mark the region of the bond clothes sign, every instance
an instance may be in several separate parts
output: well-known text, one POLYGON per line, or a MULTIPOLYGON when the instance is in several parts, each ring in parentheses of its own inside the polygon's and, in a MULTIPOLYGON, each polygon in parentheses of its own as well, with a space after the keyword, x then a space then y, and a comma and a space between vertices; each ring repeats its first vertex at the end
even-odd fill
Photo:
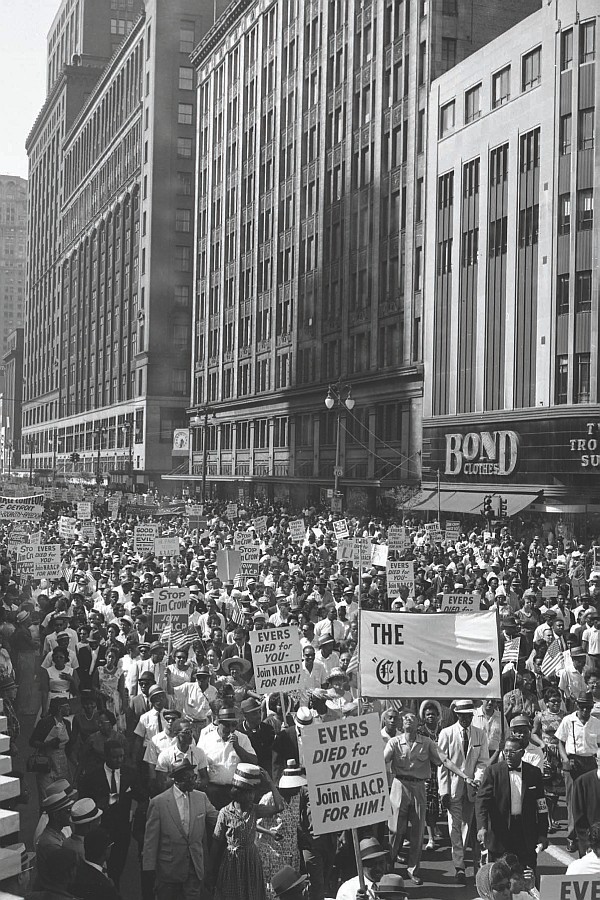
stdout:
POLYGON ((425 617, 412 614, 386 613, 363 611, 360 617, 360 694, 371 697, 422 697, 431 694, 437 697, 494 698, 501 696, 498 638, 495 612, 452 614, 425 617))
POLYGON ((307 777, 313 831, 317 835, 370 825, 383 821, 391 814, 381 736, 379 714, 372 714, 341 720, 309 725, 302 730, 302 750, 307 777))
POLYGON ((504 430, 489 432, 470 432, 464 435, 460 433, 446 433, 446 457, 444 475, 493 475, 508 476, 513 472, 517 464, 518 457, 519 435, 513 431, 504 430))
POLYGON ((256 689, 259 694, 279 691, 286 693, 296 689, 300 686, 302 649, 299 641, 296 627, 282 626, 256 631, 251 631, 249 637, 252 654, 256 689))

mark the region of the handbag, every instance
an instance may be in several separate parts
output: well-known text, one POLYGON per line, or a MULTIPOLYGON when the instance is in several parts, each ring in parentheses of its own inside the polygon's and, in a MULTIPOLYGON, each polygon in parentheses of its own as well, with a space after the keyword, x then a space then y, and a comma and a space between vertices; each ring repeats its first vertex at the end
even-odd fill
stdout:
POLYGON ((39 774, 49 774, 51 770, 51 764, 49 758, 39 750, 36 749, 27 759, 26 766, 27 771, 39 774))

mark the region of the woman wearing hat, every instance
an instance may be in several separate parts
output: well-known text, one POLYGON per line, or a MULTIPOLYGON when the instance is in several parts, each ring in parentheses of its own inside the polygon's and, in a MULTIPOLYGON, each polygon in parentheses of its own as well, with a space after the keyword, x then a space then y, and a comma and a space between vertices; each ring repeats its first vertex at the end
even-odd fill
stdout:
POLYGON ((257 820, 280 812, 283 807, 283 800, 271 777, 264 769, 252 764, 240 763, 235 770, 231 792, 231 802, 220 811, 214 831, 211 853, 211 870, 216 873, 215 896, 221 900, 266 900, 265 879, 260 855, 255 843, 257 831, 263 827, 257 825, 257 820), (272 803, 256 804, 257 791, 264 785, 269 786, 272 796, 272 803))
POLYGON ((356 710, 357 702, 353 697, 349 685, 349 679, 347 675, 341 667, 337 667, 332 669, 327 679, 328 689, 326 702, 328 709, 343 715, 347 715, 356 710))
MULTIPOLYGON (((258 824, 268 830, 258 834, 257 844, 261 858, 269 896, 273 896, 272 890, 269 886, 273 875, 287 863, 297 870, 300 866, 300 855, 297 832, 299 823, 300 789, 307 784, 305 775, 295 760, 289 760, 279 781, 279 791, 282 801, 283 807, 279 813, 259 820, 258 824)), ((270 791, 261 798, 261 805, 274 806, 274 795, 270 791)))
POLYGON ((239 705, 248 695, 250 689, 254 686, 254 682, 253 678, 248 681, 247 677, 252 667, 250 661, 238 656, 233 656, 222 660, 221 667, 225 676, 225 683, 231 685, 233 689, 235 702, 239 705))
POLYGON ((93 682, 100 695, 103 706, 115 716, 119 731, 124 733, 126 729, 125 711, 128 707, 128 697, 125 685, 125 677, 121 662, 119 648, 115 646, 109 646, 106 652, 106 662, 95 670, 93 682))
POLYGON ((60 777, 71 781, 71 772, 69 759, 72 745, 72 729, 70 721, 66 718, 69 714, 69 703, 68 698, 58 696, 51 699, 48 714, 38 721, 29 740, 29 745, 39 751, 41 755, 47 758, 49 762, 49 772, 37 772, 37 780, 40 799, 45 797, 49 786, 60 777))
POLYGON ((78 692, 76 673, 68 663, 68 652, 59 647, 55 647, 52 651, 52 663, 46 670, 43 666, 40 670, 40 676, 42 696, 42 712, 48 711, 52 699, 63 699, 70 701, 78 692))
POLYGON ((17 707, 21 715, 36 715, 39 708, 39 699, 34 689, 35 681, 35 658, 36 646, 31 629, 32 621, 30 613, 27 609, 22 609, 17 613, 15 630, 10 639, 11 653, 15 663, 15 674, 19 684, 23 686, 17 696, 17 707))

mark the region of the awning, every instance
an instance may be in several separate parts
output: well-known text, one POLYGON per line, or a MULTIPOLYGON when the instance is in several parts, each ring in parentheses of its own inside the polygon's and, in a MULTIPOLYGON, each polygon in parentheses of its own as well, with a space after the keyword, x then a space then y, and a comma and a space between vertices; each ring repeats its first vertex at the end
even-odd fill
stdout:
POLYGON ((481 514, 485 497, 491 494, 493 507, 496 511, 498 506, 498 499, 500 495, 507 503, 506 513, 508 517, 515 515, 533 503, 538 499, 541 492, 533 493, 503 493, 489 490, 485 491, 440 491, 439 504, 437 491, 417 505, 411 507, 411 511, 432 511, 437 512, 438 507, 442 513, 458 513, 476 515, 481 514))

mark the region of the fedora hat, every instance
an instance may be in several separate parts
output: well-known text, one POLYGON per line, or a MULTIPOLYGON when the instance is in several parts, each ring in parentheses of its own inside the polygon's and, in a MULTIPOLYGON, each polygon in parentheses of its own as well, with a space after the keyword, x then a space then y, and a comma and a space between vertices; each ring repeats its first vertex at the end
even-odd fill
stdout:
POLYGON ((409 897, 404 886, 404 881, 402 877, 393 873, 383 875, 378 884, 375 885, 373 889, 376 896, 395 898, 401 899, 409 897))
POLYGON ((372 859, 388 856, 388 852, 380 844, 374 837, 362 839, 359 844, 361 860, 365 862, 372 859))
POLYGON ((313 721, 313 716, 311 711, 308 707, 304 706, 300 706, 296 711, 294 715, 294 719, 296 724, 301 728, 312 723, 313 721))
POLYGON ((228 706, 223 706, 218 712, 218 721, 231 722, 238 722, 238 717, 235 708, 228 706))
POLYGON ((299 766, 296 760, 288 760, 285 768, 280 778, 278 787, 281 789, 290 789, 302 787, 307 784, 307 779, 303 773, 303 769, 299 766))
POLYGON ((272 876, 271 882, 271 886, 276 896, 280 897, 292 889, 300 885, 304 885, 308 879, 308 875, 298 875, 296 871, 290 866, 286 865, 272 876))
POLYGON ((260 711, 262 708, 261 703, 255 698, 250 697, 242 701, 241 708, 242 712, 246 713, 256 711, 260 711))
POLYGON ((583 707, 592 708, 594 705, 594 700, 593 695, 591 691, 582 692, 577 696, 576 701, 576 705, 583 707))
POLYGON ((511 719, 510 724, 511 729, 523 727, 532 728, 532 724, 530 720, 527 716, 523 715, 518 715, 511 719))
POLYGON ((138 683, 147 681, 154 682, 155 680, 153 673, 146 671, 141 674, 138 679, 138 683))
POLYGON ((183 775, 184 775, 191 770, 194 770, 194 766, 186 756, 183 759, 174 765, 171 771, 172 776, 174 781, 177 781, 183 775))
POLYGON ((166 696, 165 692, 160 686, 155 684, 149 689, 148 694, 149 699, 153 700, 152 699, 159 695, 166 696))
POLYGON ((233 656, 222 661, 221 668, 226 675, 230 674, 231 665, 238 665, 241 669, 241 674, 247 674, 251 668, 251 663, 247 660, 238 656, 233 656))
POLYGON ((196 670, 195 675, 197 677, 210 677, 211 673, 207 665, 202 665, 196 670))
POLYGON ((451 706, 452 711, 457 715, 462 714, 474 714, 476 711, 472 701, 467 699, 459 699, 452 701, 451 706))
POLYGON ((102 810, 98 808, 94 800, 90 798, 82 798, 73 803, 70 813, 70 823, 73 825, 81 825, 91 823, 99 819, 102 815, 102 810))

